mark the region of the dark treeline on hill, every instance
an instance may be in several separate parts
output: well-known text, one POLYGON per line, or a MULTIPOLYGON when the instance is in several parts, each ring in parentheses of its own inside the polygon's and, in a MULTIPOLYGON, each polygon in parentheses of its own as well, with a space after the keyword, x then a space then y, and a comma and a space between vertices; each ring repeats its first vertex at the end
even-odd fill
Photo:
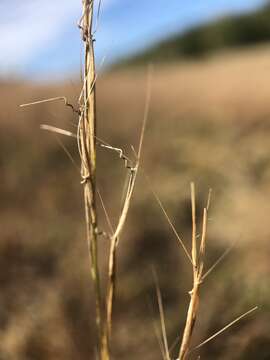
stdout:
POLYGON ((134 65, 142 63, 146 61, 172 61, 181 58, 200 58, 212 52, 224 49, 236 47, 242 47, 265 42, 270 41, 270 2, 255 12, 232 16, 228 16, 207 24, 199 26, 179 35, 179 33, 166 40, 141 53, 134 57, 124 60, 121 65, 134 65))

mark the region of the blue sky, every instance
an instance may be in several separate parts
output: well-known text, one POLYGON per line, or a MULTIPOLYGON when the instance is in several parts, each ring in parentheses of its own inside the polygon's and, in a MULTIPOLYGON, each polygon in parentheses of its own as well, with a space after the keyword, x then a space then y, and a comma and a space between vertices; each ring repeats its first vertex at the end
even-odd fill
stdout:
MULTIPOLYGON (((0 76, 8 76, 16 74, 32 78, 62 76, 79 73, 81 47, 79 30, 76 25, 81 13, 81 0, 1 0, 0 5, 0 76)), ((172 33, 185 30, 195 25, 226 14, 251 10, 264 4, 264 0, 126 0, 102 0, 102 10, 96 34, 96 52, 98 63, 105 56, 105 63, 109 64, 118 58, 137 51, 160 39, 168 37, 172 33)))

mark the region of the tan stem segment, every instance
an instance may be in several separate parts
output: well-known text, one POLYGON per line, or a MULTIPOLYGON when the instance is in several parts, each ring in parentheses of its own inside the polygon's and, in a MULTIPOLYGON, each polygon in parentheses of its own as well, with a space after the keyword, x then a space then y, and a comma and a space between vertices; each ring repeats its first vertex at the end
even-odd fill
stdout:
POLYGON ((207 209, 204 209, 203 223, 201 240, 199 258, 197 252, 197 245, 196 222, 196 204, 195 187, 194 183, 191 183, 191 194, 192 216, 192 257, 193 279, 193 288, 190 294, 190 301, 186 319, 186 322, 182 339, 179 352, 179 360, 185 360, 189 352, 192 336, 195 324, 198 311, 199 303, 199 288, 202 281, 202 274, 204 262, 205 248, 206 235, 207 213, 207 209))
POLYGON ((191 297, 188 310, 185 327, 184 332, 182 339, 179 355, 179 360, 183 360, 186 359, 190 346, 190 342, 191 340, 194 327, 196 321, 196 317, 199 303, 199 283, 195 283, 193 288, 190 294, 191 297))
POLYGON ((100 360, 109 360, 109 353, 107 345, 106 336, 104 336, 104 329, 102 315, 102 303, 100 281, 100 275, 98 257, 98 228, 96 202, 96 102, 95 79, 95 64, 93 40, 92 34, 93 12, 94 0, 83 0, 83 13, 81 26, 82 28, 85 54, 84 61, 84 77, 82 93, 81 114, 79 129, 80 143, 82 163, 82 168, 81 168, 84 187, 84 193, 85 211, 87 234, 87 240, 89 248, 89 252, 91 263, 91 274, 93 282, 96 301, 96 322, 99 342, 98 345, 100 360))

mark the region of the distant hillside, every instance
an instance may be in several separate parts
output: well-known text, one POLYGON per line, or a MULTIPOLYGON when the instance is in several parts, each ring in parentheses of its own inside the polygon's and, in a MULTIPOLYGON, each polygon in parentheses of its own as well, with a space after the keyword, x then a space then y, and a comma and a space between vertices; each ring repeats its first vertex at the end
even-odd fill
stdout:
POLYGON ((270 2, 262 8, 254 12, 235 16, 229 16, 201 26, 192 29, 182 34, 177 34, 170 38, 158 44, 134 57, 124 60, 121 65, 131 65, 143 63, 147 61, 156 61, 160 62, 167 61, 173 61, 182 58, 197 58, 202 57, 212 52, 228 48, 247 46, 259 43, 270 41, 270 2))

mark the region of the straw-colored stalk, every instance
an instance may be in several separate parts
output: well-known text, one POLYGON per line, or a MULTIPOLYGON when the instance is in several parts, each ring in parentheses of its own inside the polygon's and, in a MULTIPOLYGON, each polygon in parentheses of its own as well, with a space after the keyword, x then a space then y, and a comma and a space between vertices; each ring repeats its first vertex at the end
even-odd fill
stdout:
POLYGON ((198 310, 199 302, 199 289, 202 282, 204 262, 205 248, 206 237, 208 205, 204 208, 202 229, 202 234, 199 249, 197 244, 196 225, 196 209, 195 188, 194 183, 191 183, 191 194, 192 216, 192 257, 193 279, 193 287, 190 293, 190 301, 184 331, 180 348, 179 353, 179 360, 183 360, 186 359, 190 346, 193 331, 196 320, 198 310))
POLYGON ((200 287, 206 278, 216 267, 229 252, 233 247, 228 248, 213 265, 209 270, 204 273, 204 265, 206 245, 206 238, 208 215, 209 205, 210 207, 211 190, 209 193, 207 204, 203 211, 202 232, 200 242, 198 245, 196 227, 196 206, 195 187, 194 183, 191 183, 191 195, 192 217, 192 247, 191 251, 193 275, 193 287, 190 293, 190 300, 182 340, 180 346, 178 360, 185 360, 194 350, 198 349, 221 334, 226 330, 259 308, 256 306, 238 317, 209 337, 198 345, 190 349, 190 345, 199 307, 200 294, 199 293, 200 287))
POLYGON ((149 65, 148 72, 146 94, 145 106, 143 120, 138 149, 138 153, 134 152, 136 159, 134 165, 121 149, 113 148, 112 146, 104 145, 103 146, 119 153, 120 158, 123 160, 128 171, 128 183, 122 208, 116 228, 110 238, 110 247, 108 265, 108 281, 106 303, 106 315, 107 327, 106 325, 108 341, 111 339, 112 321, 113 306, 115 297, 116 279, 117 250, 119 242, 120 236, 123 230, 127 217, 130 206, 131 200, 134 190, 137 175, 140 163, 143 141, 146 124, 148 118, 151 95, 152 68, 149 65))
POLYGON ((134 189, 141 156, 144 132, 149 111, 150 95, 151 69, 149 69, 146 101, 144 115, 138 151, 134 165, 128 158, 121 149, 115 148, 107 144, 103 144, 103 147, 116 151, 124 162, 127 169, 129 178, 123 206, 119 218, 116 228, 110 236, 110 247, 108 263, 108 282, 106 298, 106 309, 103 315, 98 258, 98 231, 96 201, 96 181, 95 177, 96 171, 96 109, 95 86, 96 79, 95 64, 92 30, 93 14, 93 6, 94 0, 83 0, 83 14, 81 24, 85 46, 84 73, 84 77, 83 86, 80 98, 81 104, 81 112, 78 129, 78 140, 80 153, 81 157, 82 181, 84 185, 84 193, 85 211, 87 230, 87 238, 89 246, 91 265, 91 272, 94 285, 96 300, 96 320, 99 339, 99 354, 101 360, 108 360, 110 357, 110 346, 112 323, 112 317, 116 283, 116 264, 117 246, 126 221, 134 189))
POLYGON ((98 225, 96 201, 96 103, 95 80, 96 76, 95 71, 95 62, 93 40, 92 29, 94 0, 83 0, 83 13, 81 21, 81 26, 84 45, 84 61, 83 86, 80 98, 81 111, 78 128, 78 137, 81 160, 81 169, 82 181, 84 188, 84 199, 87 237, 91 266, 91 274, 94 286, 96 309, 96 323, 98 335, 98 350, 100 359, 105 360, 109 359, 108 345, 106 334, 104 337, 104 330, 102 314, 102 304, 100 280, 100 274, 98 256, 98 225))

